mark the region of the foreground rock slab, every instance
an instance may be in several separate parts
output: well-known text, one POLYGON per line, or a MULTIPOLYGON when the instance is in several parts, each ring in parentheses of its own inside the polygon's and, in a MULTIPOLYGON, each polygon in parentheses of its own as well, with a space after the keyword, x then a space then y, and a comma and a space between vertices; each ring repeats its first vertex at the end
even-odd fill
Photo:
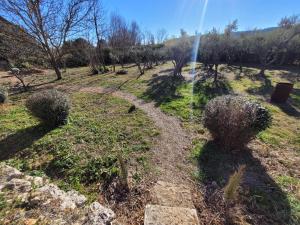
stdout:
POLYGON ((183 185, 177 185, 161 181, 158 181, 156 185, 153 188, 151 192, 152 204, 164 206, 189 208, 193 209, 194 205, 192 200, 191 193, 189 189, 183 185))
POLYGON ((0 224, 19 224, 32 225, 39 224, 48 225, 52 224, 59 225, 71 224, 80 225, 110 225, 115 218, 115 214, 113 211, 97 202, 93 202, 92 204, 86 204, 87 198, 76 191, 72 190, 67 192, 62 190, 57 186, 50 183, 46 177, 37 177, 29 176, 5 164, 0 164, 0 194, 1 198, 5 203, 5 213, 1 219, 0 217, 0 224), (13 202, 17 202, 23 203, 16 207, 15 208, 13 202))
POLYGON ((184 208, 178 207, 170 207, 155 205, 147 205, 145 211, 144 225, 199 225, 199 219, 198 221, 197 213, 195 209, 184 208))

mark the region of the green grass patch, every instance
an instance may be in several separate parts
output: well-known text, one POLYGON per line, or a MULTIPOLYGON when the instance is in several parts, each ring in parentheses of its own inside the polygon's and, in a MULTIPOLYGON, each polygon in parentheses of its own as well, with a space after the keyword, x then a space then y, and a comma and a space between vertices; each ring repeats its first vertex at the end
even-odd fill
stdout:
POLYGON ((148 158, 149 152, 153 138, 159 134, 152 121, 151 122, 142 111, 138 110, 130 114, 127 112, 131 104, 121 99, 106 95, 94 94, 75 93, 71 95, 72 107, 68 124, 53 130, 48 129, 39 124, 37 120, 29 115, 21 102, 12 107, 4 112, 0 112, 0 120, 3 125, 0 129, 0 148, 2 160, 6 160, 10 164, 24 171, 42 171, 54 179, 63 187, 70 186, 82 192, 92 183, 101 182, 105 182, 118 174, 118 164, 116 158, 117 148, 125 158, 142 156, 148 158))

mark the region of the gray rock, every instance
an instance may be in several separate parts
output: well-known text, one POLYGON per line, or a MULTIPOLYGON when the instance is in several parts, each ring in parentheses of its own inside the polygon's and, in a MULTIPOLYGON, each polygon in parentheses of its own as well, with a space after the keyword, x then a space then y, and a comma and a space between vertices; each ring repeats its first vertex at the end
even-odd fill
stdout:
POLYGON ((199 222, 196 210, 194 209, 185 208, 177 207, 170 207, 155 205, 147 205, 145 211, 144 225, 199 225, 199 222))
POLYGON ((77 207, 81 207, 86 201, 87 200, 85 196, 78 194, 78 192, 74 191, 72 191, 66 192, 60 189, 55 185, 54 184, 50 184, 37 189, 37 190, 34 195, 36 196, 30 201, 34 204, 40 204, 41 202, 45 202, 42 204, 49 204, 54 201, 59 201, 60 205, 61 210, 70 209, 74 209, 77 207))
POLYGON ((27 176, 27 175, 23 178, 28 181, 29 181, 37 188, 42 187, 44 185, 44 181, 43 177, 39 177, 27 176))
POLYGON ((84 195, 80 195, 77 191, 73 190, 67 192, 67 196, 74 201, 77 207, 82 207, 85 203, 87 200, 87 199, 84 195))
POLYGON ((14 178, 5 184, 5 188, 6 188, 12 191, 20 192, 22 193, 31 191, 32 187, 31 186, 31 182, 27 181, 28 180, 14 178))
POLYGON ((156 185, 153 188, 151 192, 152 204, 164 206, 176 207, 193 208, 194 208, 194 206, 189 188, 183 185, 174 184, 161 181, 158 181, 156 185))
POLYGON ((83 224, 88 225, 106 225, 111 223, 115 218, 115 213, 111 210, 103 206, 99 203, 98 202, 94 202, 89 206, 88 210, 87 221, 83 224))
POLYGON ((0 180, 3 181, 1 180, 5 181, 9 181, 14 178, 21 178, 25 175, 23 173, 16 169, 12 167, 5 165, 0 165, 0 180))
MULTIPOLYGON (((31 207, 27 214, 16 213, 8 222, 19 220, 25 221, 29 224, 37 219, 31 217, 32 213, 37 213, 42 220, 48 221, 52 224, 62 225, 69 224, 73 224, 80 225, 84 224, 89 225, 108 225, 115 219, 115 215, 113 211, 103 206, 97 202, 95 202, 88 206, 84 206, 87 200, 86 197, 73 190, 66 192, 62 190, 57 186, 53 184, 49 184, 50 181, 44 177, 35 177, 26 175, 15 169, 4 164, 0 164, 0 191, 4 191, 7 203, 12 203, 17 199, 22 202, 26 202, 31 207)), ((21 212, 25 212, 24 210, 20 210, 21 212)))

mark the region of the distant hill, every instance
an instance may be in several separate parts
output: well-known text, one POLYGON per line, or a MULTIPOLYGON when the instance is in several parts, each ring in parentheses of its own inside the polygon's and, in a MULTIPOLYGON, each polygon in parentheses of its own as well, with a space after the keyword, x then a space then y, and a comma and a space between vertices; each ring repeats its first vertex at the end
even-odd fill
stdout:
MULTIPOLYGON (((271 32, 275 30, 279 29, 279 27, 269 27, 271 28, 257 29, 254 31, 255 30, 241 31, 233 32, 233 36, 238 37, 240 37, 242 35, 250 35, 255 33, 256 32, 264 33, 271 32)), ((169 43, 178 39, 179 39, 177 36, 176 38, 172 38, 167 40, 165 43, 169 43)), ((193 40, 196 36, 195 35, 192 35, 188 37, 193 41, 193 40)))
MULTIPOLYGON (((264 33, 271 32, 280 28, 276 27, 271 27, 269 28, 260 29, 254 30, 257 32, 264 33)), ((247 35, 254 33, 254 31, 252 30, 248 30, 250 31, 240 31, 232 33, 236 36, 247 35)))
POLYGON ((37 44, 33 38, 29 35, 20 27, 10 22, 4 18, 0 16, 0 52, 1 58, 9 61, 16 64, 21 64, 27 62, 32 63, 42 56, 41 52, 37 44))

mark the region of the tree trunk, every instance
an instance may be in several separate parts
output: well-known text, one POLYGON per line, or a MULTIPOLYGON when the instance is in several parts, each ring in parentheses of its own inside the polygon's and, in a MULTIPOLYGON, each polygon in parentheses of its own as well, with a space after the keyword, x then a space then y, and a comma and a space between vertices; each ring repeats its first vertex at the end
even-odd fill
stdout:
POLYGON ((262 67, 259 73, 261 76, 265 76, 265 67, 262 67))
POLYGON ((215 64, 215 68, 214 77, 214 82, 216 85, 217 87, 218 75, 218 64, 215 64))
POLYGON ((174 76, 180 76, 182 73, 182 66, 178 64, 177 64, 174 70, 174 76))
POLYGON ((287 56, 287 55, 288 54, 284 53, 279 64, 282 65, 285 63, 287 56))
POLYGON ((61 80, 62 78, 61 72, 58 65, 57 61, 52 57, 51 62, 50 61, 52 68, 53 66, 54 71, 55 71, 57 78, 57 80, 61 80))
POLYGON ((21 83, 24 90, 26 93, 28 91, 28 87, 25 83, 24 78, 22 75, 15 75, 15 76, 20 82, 21 83))
POLYGON ((57 78, 57 80, 61 80, 62 78, 62 76, 58 66, 56 64, 54 67, 53 65, 57 78))
POLYGON ((144 74, 144 70, 138 62, 137 66, 141 76, 142 75, 144 74))

